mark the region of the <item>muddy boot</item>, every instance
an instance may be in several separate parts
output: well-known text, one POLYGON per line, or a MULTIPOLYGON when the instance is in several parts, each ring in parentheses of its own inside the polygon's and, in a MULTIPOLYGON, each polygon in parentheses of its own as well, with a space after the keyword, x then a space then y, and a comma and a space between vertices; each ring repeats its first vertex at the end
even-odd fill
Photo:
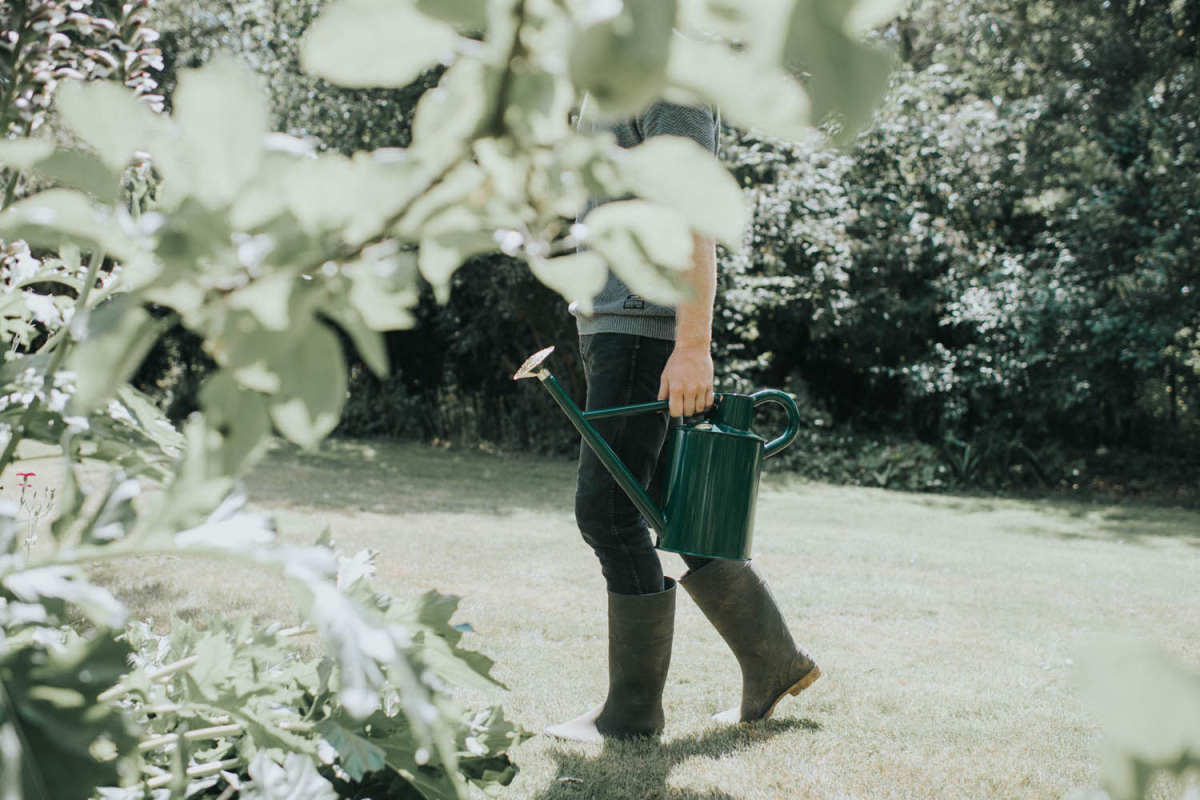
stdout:
POLYGON ((609 691, 605 702, 578 718, 546 729, 545 733, 561 739, 580 741, 599 741, 602 737, 627 738, 659 735, 664 725, 662 695, 668 671, 672 646, 675 605, 675 580, 666 577, 666 591, 649 595, 622 595, 609 593, 609 691))
POLYGON ((780 700, 789 694, 796 695, 812 684, 821 674, 813 659, 796 645, 766 581, 753 563, 716 559, 695 572, 685 576, 679 581, 733 651, 741 667, 743 678, 741 705, 713 716, 721 722, 750 722, 768 718, 780 700))

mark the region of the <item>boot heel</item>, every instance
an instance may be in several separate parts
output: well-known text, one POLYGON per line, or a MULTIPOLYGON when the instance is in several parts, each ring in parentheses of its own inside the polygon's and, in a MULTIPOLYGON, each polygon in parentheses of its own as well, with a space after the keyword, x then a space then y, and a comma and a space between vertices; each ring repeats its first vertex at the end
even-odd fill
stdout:
POLYGON ((814 665, 812 669, 798 682, 788 690, 788 695, 797 696, 803 691, 813 684, 820 676, 821 672, 818 666, 814 665))

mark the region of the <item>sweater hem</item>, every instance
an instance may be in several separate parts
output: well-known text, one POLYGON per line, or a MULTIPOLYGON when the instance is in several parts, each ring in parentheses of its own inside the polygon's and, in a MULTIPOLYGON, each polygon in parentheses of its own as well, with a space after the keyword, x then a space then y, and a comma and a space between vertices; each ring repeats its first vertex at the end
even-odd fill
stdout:
POLYGON ((675 316, 651 316, 611 315, 607 314, 585 317, 581 316, 576 318, 580 336, 601 333, 621 333, 671 341, 675 341, 675 316))

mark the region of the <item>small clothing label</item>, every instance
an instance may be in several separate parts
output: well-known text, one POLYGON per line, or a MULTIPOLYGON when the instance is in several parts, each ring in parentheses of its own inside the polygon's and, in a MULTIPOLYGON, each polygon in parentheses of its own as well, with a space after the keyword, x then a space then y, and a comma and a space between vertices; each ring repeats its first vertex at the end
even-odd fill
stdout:
POLYGON ((627 296, 624 302, 624 309, 645 309, 645 302, 643 298, 635 294, 627 296))

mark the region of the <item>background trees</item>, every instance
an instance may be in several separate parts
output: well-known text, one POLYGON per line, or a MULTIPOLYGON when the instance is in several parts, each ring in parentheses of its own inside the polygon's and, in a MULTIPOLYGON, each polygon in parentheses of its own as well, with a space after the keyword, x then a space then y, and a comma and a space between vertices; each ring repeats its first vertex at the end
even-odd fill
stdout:
MULTIPOLYGON (((717 342, 723 386, 784 385, 808 401, 815 438, 793 465, 829 479, 879 483, 879 470, 913 488, 963 483, 1071 485, 1132 466, 1121 479, 1154 467, 1135 453, 1184 453, 1195 444, 1200 418, 1200 308, 1197 257, 1197 10, 1187 4, 958 0, 913 3, 904 17, 880 32, 903 56, 887 98, 868 130, 841 148, 820 137, 798 143, 726 126, 722 158, 745 188, 753 215, 745 251, 724 254, 717 342)), ((347 434, 399 436, 571 452, 570 429, 543 424, 544 403, 503 380, 527 350, 554 342, 569 353, 575 330, 562 302, 502 253, 474 258, 456 275, 445 307, 427 289, 415 313, 420 331, 387 334, 395 373, 385 381, 352 366, 352 395, 340 429, 347 434)), ((165 3, 161 10, 168 73, 230 46, 273 79, 272 110, 281 128, 343 152, 407 141, 412 108, 442 72, 435 69, 402 90, 356 90, 336 87, 298 71, 296 43, 320 6, 263 3, 165 3)), ((178 378, 193 362, 177 348, 170 357, 178 378)), ((190 407, 188 386, 181 383, 180 411, 190 407)), ((583 389, 569 354, 564 371, 583 389)))

